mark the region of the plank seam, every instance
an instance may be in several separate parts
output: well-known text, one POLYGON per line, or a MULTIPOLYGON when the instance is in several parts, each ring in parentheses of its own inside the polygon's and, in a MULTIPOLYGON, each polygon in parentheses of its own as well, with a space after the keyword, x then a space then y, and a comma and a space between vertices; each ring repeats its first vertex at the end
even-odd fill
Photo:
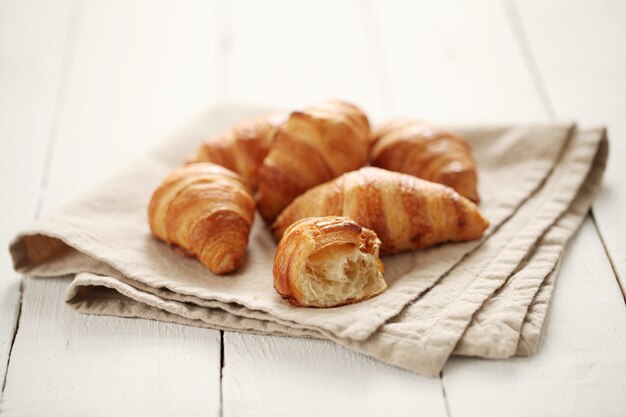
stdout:
POLYGON ((376 79, 381 100, 383 107, 389 111, 393 112, 392 101, 390 94, 391 89, 389 83, 389 76, 386 64, 383 43, 381 42, 380 27, 375 10, 375 6, 373 0, 369 0, 360 3, 362 15, 366 28, 366 33, 369 40, 369 49, 376 75, 376 79))
MULTIPOLYGON (((38 218, 41 214, 47 182, 57 141, 60 121, 69 85, 69 75, 75 52, 76 36, 79 23, 82 19, 83 9, 83 2, 75 0, 72 4, 67 26, 67 30, 61 60, 61 66, 51 123, 49 128, 41 180, 34 218, 38 218)), ((20 293, 17 305, 17 318, 9 351, 5 373, 3 378, 2 391, 3 393, 7 383, 13 348, 19 331, 23 299, 25 289, 22 282, 20 285, 20 293)))
POLYGON ((62 113, 66 100, 69 83, 69 75, 75 52, 76 36, 79 23, 82 17, 83 3, 75 0, 72 5, 70 15, 68 22, 68 28, 61 63, 61 68, 57 93, 55 99, 54 108, 46 146, 46 149, 38 199, 35 214, 35 218, 39 217, 41 213, 50 170, 58 137, 59 127, 62 113))
POLYGON ((219 408, 219 413, 220 417, 224 416, 223 407, 223 390, 224 392, 223 383, 223 371, 225 363, 224 346, 224 331, 220 330, 220 384, 219 403, 220 401, 219 408))
POLYGON ((533 83, 543 105, 544 109, 550 120, 554 120, 556 117, 555 109, 548 93, 546 85, 540 72, 537 60, 533 53, 519 12, 515 0, 508 0, 503 3, 507 18, 512 28, 512 33, 519 48, 533 83))
MULTIPOLYGON (((551 121, 556 119, 556 111, 549 94, 546 85, 540 72, 538 62, 533 53, 519 12, 515 0, 507 0, 504 4, 505 9, 513 30, 514 35, 520 48, 536 89, 545 108, 546 113, 551 121)), ((609 250, 591 210, 590 214, 595 229, 611 267, 623 298, 626 304, 626 293, 623 288, 613 260, 611 257, 609 250)))
POLYGON ((3 378, 2 391, 3 393, 6 387, 8 372, 10 361, 11 356, 17 335, 19 328, 20 321, 21 317, 22 308, 23 290, 23 282, 21 282, 19 288, 19 297, 18 302, 16 306, 17 311, 15 315, 16 319, 14 323, 13 329, 13 333, 9 350, 7 358, 7 363, 5 373, 3 378))
POLYGON ((439 375, 439 377, 441 385, 442 393, 444 401, 446 416, 448 417, 452 417, 452 416, 446 391, 445 386, 443 382, 443 371, 441 371, 439 375))
POLYGON ((626 293, 624 288, 622 285, 619 275, 612 258, 609 253, 608 248, 597 224, 594 213, 592 208, 590 211, 590 216, 596 232, 602 245, 605 254, 611 267, 615 277, 625 303, 626 305, 626 293))

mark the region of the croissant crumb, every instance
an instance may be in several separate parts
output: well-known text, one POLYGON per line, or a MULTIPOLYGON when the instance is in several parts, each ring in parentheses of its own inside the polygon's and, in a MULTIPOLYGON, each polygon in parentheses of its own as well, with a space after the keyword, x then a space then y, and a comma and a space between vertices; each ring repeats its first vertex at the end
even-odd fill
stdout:
POLYGON ((274 268, 275 286, 280 295, 294 305, 312 307, 333 307, 358 302, 379 294, 385 290, 387 286, 382 274, 382 263, 378 257, 380 242, 373 231, 361 227, 352 220, 341 217, 303 218, 287 230, 277 249, 274 268))

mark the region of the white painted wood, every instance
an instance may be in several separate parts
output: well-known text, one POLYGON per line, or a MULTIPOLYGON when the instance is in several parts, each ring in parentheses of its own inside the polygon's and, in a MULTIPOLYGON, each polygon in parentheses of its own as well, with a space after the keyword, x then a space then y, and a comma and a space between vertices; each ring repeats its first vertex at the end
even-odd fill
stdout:
MULTIPOLYGON (((546 114, 501 5, 494 1, 418 3, 288 2, 207 3, 200 2, 89 2, 85 5, 71 67, 67 95, 61 101, 58 137, 43 208, 50 210, 132 161, 163 136, 219 97, 289 107, 330 96, 350 98, 379 116, 403 113, 438 121, 491 122, 545 119, 546 114)), ((215 415, 219 409, 219 333, 149 321, 77 315, 62 303, 66 280, 41 281, 28 279, 22 321, 13 354, 1 411, 9 415, 144 414, 215 415)), ((613 348, 624 345, 622 325, 623 309, 615 313, 615 289, 608 284, 611 275, 596 235, 588 223, 575 244, 584 248, 569 256, 573 279, 557 280, 555 304, 542 350, 534 358, 500 362, 457 359, 445 371, 445 386, 453 415, 485 414, 491 407, 511 413, 561 414, 559 406, 597 412, 585 408, 611 396, 624 385, 605 383, 624 373, 623 356, 613 348), (603 355, 618 360, 611 368, 603 355), (563 388, 563 396, 545 396, 563 388)), ((428 380, 379 363, 326 342, 225 333, 224 415, 298 413, 403 414, 446 415, 440 380, 428 380)), ((40 146, 29 139, 48 132, 38 121, 13 125, 15 119, 34 114, 53 114, 48 94, 58 78, 52 64, 25 65, 7 77, 11 85, 17 76, 22 102, 0 96, 0 133, 13 132, 24 140, 1 147, 12 153, 0 155, 1 186, 19 184, 5 176, 4 166, 38 169, 40 146), (30 85, 39 75, 42 84, 30 85)), ((35 58, 54 62, 54 33, 44 40, 27 35, 46 33, 44 15, 38 20, 21 19, 27 43, 46 49, 35 58)), ((10 2, 0 15, 0 74, 4 78, 5 23, 31 11, 31 3, 10 2)), ((589 29, 569 36, 580 36, 601 30, 605 20, 578 21, 572 10, 563 19, 589 29)), ((10 206, 15 220, 33 205, 10 206)), ((600 103, 612 98, 604 91, 588 100, 600 103)), ((31 195, 25 178, 18 191, 26 198, 31 195)), ((600 410, 612 411, 623 405, 621 398, 600 410)), ((555 23, 559 11, 541 18, 555 23)), ((50 5, 46 19, 61 12, 50 5)), ((576 84, 562 84, 576 92, 576 84)), ((14 227, 3 220, 0 227, 14 227)))
MULTIPOLYGON (((78 24, 76 41, 67 76, 67 91, 58 104, 58 132, 43 202, 43 212, 51 210, 118 170, 149 149, 169 132, 214 102, 216 83, 215 58, 216 50, 213 2, 198 1, 179 3, 146 1, 128 2, 120 1, 86 1, 78 24)), ((13 350, 1 411, 9 415, 218 415, 220 408, 220 332, 148 321, 80 315, 64 305, 65 280, 29 280, 24 292, 21 322, 13 350)), ((27 154, 20 154, 21 164, 28 164, 27 154)))
MULTIPOLYGON (((379 116, 386 114, 384 87, 377 71, 377 58, 369 44, 377 41, 371 32, 376 20, 369 5, 357 2, 299 2, 281 1, 259 2, 233 2, 228 12, 231 35, 228 39, 228 98, 233 101, 256 102, 283 108, 290 108, 330 97, 337 97, 352 100, 371 113, 379 116)), ((416 410, 424 410, 426 415, 445 415, 445 405, 439 379, 429 380, 374 361, 328 342, 224 333, 224 357, 223 400, 225 417, 247 415, 251 410, 260 415, 284 415, 296 410, 299 415, 329 415, 346 414, 379 415, 388 410, 392 414, 404 414, 416 410)))
POLYGON ((353 0, 339 2, 330 0, 301 2, 287 0, 255 1, 246 0, 230 2, 228 26, 230 35, 225 41, 230 48, 227 58, 227 96, 229 100, 275 105, 282 108, 292 108, 328 98, 341 98, 354 101, 376 115, 386 111, 380 95, 381 88, 376 71, 376 58, 371 47, 372 35, 369 25, 370 17, 365 3, 353 0))
POLYGON ((439 381, 426 379, 406 371, 391 367, 343 348, 328 341, 249 335, 227 332, 224 336, 225 351, 224 356, 223 380, 224 416, 268 416, 295 415, 301 416, 348 415, 360 416, 405 415, 445 416, 445 406, 439 381))
MULTIPOLYGON (((380 3, 381 33, 390 40, 385 41, 394 107, 426 119, 443 120, 456 120, 470 123, 508 121, 547 120, 548 110, 541 100, 541 92, 537 89, 504 9, 500 3, 477 1, 458 4, 447 2, 436 8, 428 8, 417 2, 401 4, 390 2, 380 3), (401 52, 412 49, 420 52, 412 55, 401 52)), ((537 394, 532 387, 541 386, 554 393, 562 386, 571 385, 572 374, 559 373, 563 362, 542 359, 538 361, 480 361, 492 371, 487 378, 477 380, 482 370, 464 364, 476 362, 456 358, 443 372, 443 382, 452 416, 479 415, 487 413, 492 403, 498 404, 493 415, 543 415, 541 407, 548 399, 537 394), (512 372, 511 367, 518 363, 525 366, 523 373, 512 372), (454 375, 454 383, 449 383, 448 371, 454 375), (501 387, 495 396, 493 387, 501 387), (481 406, 468 406, 471 401, 481 406), (555 378, 545 378, 554 372, 555 378), (535 410, 532 404, 538 404, 535 410)), ((566 344, 553 346, 548 357, 552 359, 556 357, 570 358, 576 353, 566 344)), ((600 354, 592 338, 580 341, 579 348, 591 355, 600 354)), ((592 230, 584 236, 585 245, 600 247, 599 236, 592 230)), ((598 299, 615 297, 615 288, 608 286, 597 289, 598 299)), ((592 264, 606 265, 606 259, 601 252, 586 255, 592 264)), ((600 364, 594 380, 616 375, 600 364)), ((588 293, 581 283, 573 282, 574 291, 588 293)), ((602 278, 610 281, 612 271, 601 268, 602 278)), ((544 15, 546 22, 554 22, 557 12, 544 15)), ((594 325, 601 326, 610 323, 596 316, 594 325)), ((556 396, 550 400, 551 404, 562 404, 563 400, 556 396)), ((575 404, 574 395, 568 395, 567 400, 575 404)), ((565 308, 575 309, 575 304, 568 304, 565 308)), ((558 409, 558 406, 549 405, 546 409, 558 409)))
MULTIPOLYGON (((506 16, 496 2, 479 2, 465 7, 462 2, 448 2, 439 4, 380 2, 368 5, 362 11, 371 42, 369 50, 375 49, 382 57, 374 56, 373 64, 377 74, 356 74, 346 83, 345 62, 367 56, 359 42, 360 30, 354 19, 358 8, 347 3, 332 7, 325 3, 310 4, 301 12, 294 7, 267 7, 265 3, 251 9, 234 7, 231 11, 233 32, 228 96, 233 100, 262 100, 287 107, 297 100, 324 97, 337 90, 375 112, 377 107, 370 100, 385 101, 387 85, 391 87, 393 101, 390 107, 405 113, 442 120, 479 121, 529 120, 545 117, 541 105, 514 39, 507 29, 506 16), (452 19, 452 25, 441 25, 440 21, 449 21, 452 7, 463 7, 452 19), (250 64, 271 56, 271 64, 260 67, 250 64), (485 71, 485 62, 493 61, 491 54, 500 57, 485 71), (376 83, 379 92, 364 94, 376 83), (470 11, 477 21, 468 20, 463 14, 470 11), (502 99, 521 104, 502 106, 502 99), (312 74, 323 74, 324 82, 319 82, 312 74), (320 31, 319 21, 325 21, 320 31), (281 54, 275 50, 290 51, 281 54)), ((321 356, 331 365, 324 368, 324 374, 329 382, 350 369, 361 369, 370 359, 356 355, 344 366, 345 350, 326 343, 276 338, 228 334, 225 338, 224 407, 225 415, 242 415, 247 404, 273 415, 289 409, 312 409, 312 413, 328 411, 315 406, 317 398, 328 396, 333 407, 342 407, 342 401, 319 388, 311 389, 312 383, 301 384, 293 381, 307 376, 318 364, 314 359, 299 366, 297 372, 288 372, 293 363, 300 363, 302 352, 311 352, 310 357, 321 356), (259 374, 272 381, 267 390, 258 385, 259 374), (254 354, 241 354, 242 348, 254 354), (273 389, 277 383, 285 389, 273 389), (255 352, 266 352, 260 358, 255 352)), ((400 397, 395 407, 411 409, 414 399, 423 404, 434 404, 437 412, 443 412, 440 388, 427 380, 418 377, 412 384, 422 384, 429 389, 413 388, 413 397, 400 397)), ((396 377, 386 382, 393 389, 402 390, 405 383, 396 377)), ((369 402, 356 396, 349 403, 369 402)), ((387 108, 380 111, 379 116, 391 115, 387 108)), ((369 406, 365 408, 375 415, 378 411, 369 406)))
POLYGON ((12 355, 2 412, 3 416, 49 416, 53 415, 126 416, 219 416, 220 362, 219 350, 220 334, 215 331, 147 320, 81 315, 70 309, 64 302, 65 291, 69 281, 61 278, 49 279, 27 278, 25 287, 21 325, 12 355))
POLYGON ((517 8, 531 49, 542 77, 556 115, 559 119, 574 119, 584 124, 607 125, 611 148, 603 187, 593 206, 596 221, 622 285, 622 291, 626 289, 626 219, 623 213, 626 202, 626 167, 624 160, 626 153, 626 8, 624 1, 562 0, 546 2, 538 1, 517 1, 517 8))
MULTIPOLYGON (((589 218, 569 249, 558 277, 550 315, 543 334, 543 342, 536 356, 502 361, 473 360, 464 358, 455 358, 448 363, 443 373, 443 381, 452 415, 623 415, 626 409, 622 394, 626 387, 622 381, 626 365, 623 349, 626 335, 626 324, 621 296, 615 277, 603 249, 599 236, 589 218)), ((530 58, 537 61, 526 62, 527 68, 537 68, 539 77, 535 92, 546 96, 546 116, 553 112, 560 118, 576 118, 586 123, 595 122, 592 107, 601 110, 608 99, 609 91, 595 91, 595 100, 591 100, 585 83, 573 82, 577 78, 593 78, 591 68, 580 70, 580 64, 596 55, 581 45, 589 42, 605 23, 591 17, 579 4, 547 2, 518 2, 519 8, 526 11, 521 14, 521 29, 528 32, 528 39, 522 31, 520 41, 530 40, 530 58), (587 100, 588 106, 569 113, 558 111, 582 100, 587 100), (552 75, 537 53, 539 48, 544 50, 545 58, 553 64, 552 75), (576 15, 577 24, 566 29, 562 24, 576 15), (532 35, 529 31, 537 30, 537 20, 541 22, 543 30, 532 35), (535 21, 529 23, 529 14, 535 21)), ((617 62, 610 58, 599 64, 609 68, 617 62)), ((515 13, 519 10, 514 6, 511 13, 515 13)), ((621 84, 617 83, 613 86, 619 89, 621 84)))
POLYGON ((626 414, 626 380, 626 357, 623 350, 626 345, 626 317, 619 289, 592 222, 589 218, 571 243, 563 261, 538 353, 531 357, 500 361, 460 358, 453 358, 444 369, 443 380, 452 416, 532 416, 622 416, 626 414))
POLYGON ((534 89, 532 79, 526 69, 523 57, 510 30, 508 21, 500 2, 493 0, 447 0, 432 2, 398 1, 393 2, 381 0, 374 3, 375 15, 379 17, 383 57, 388 74, 393 115, 404 114, 430 121, 473 123, 487 123, 531 121, 545 119, 541 101, 534 89))
POLYGON ((200 0, 188 1, 180 4, 165 0, 155 1, 146 0, 129 2, 121 0, 109 1, 87 1, 76 45, 76 57, 71 70, 69 88, 59 127, 59 138, 43 208, 44 212, 61 204, 128 165, 186 122, 215 103, 217 84, 217 47, 215 29, 218 18, 213 2, 200 0))
POLYGON ((48 140, 55 118, 55 108, 58 96, 60 76, 63 65, 64 48, 72 7, 72 1, 47 2, 34 0, 21 2, 0 2, 0 186, 2 190, 2 217, 0 221, 0 329, 0 378, 4 379, 9 351, 14 335, 19 304, 19 277, 13 271, 7 248, 9 241, 19 229, 32 221, 36 213, 48 140))

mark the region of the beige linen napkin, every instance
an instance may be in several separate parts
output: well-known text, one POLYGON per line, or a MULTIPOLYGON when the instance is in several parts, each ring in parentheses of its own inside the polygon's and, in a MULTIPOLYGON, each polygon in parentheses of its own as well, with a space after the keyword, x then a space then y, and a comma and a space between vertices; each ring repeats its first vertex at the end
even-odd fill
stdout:
POLYGON ((480 168, 482 210, 492 223, 485 240, 444 246, 384 258, 389 289, 382 295, 362 303, 330 309, 297 309, 282 301, 272 288, 272 264, 275 244, 261 219, 256 219, 244 268, 231 276, 216 277, 194 260, 179 257, 150 236, 145 212, 151 193, 164 176, 197 147, 201 140, 260 110, 225 107, 207 113, 126 171, 71 204, 43 218, 21 233, 10 247, 17 271, 38 276, 77 274, 68 291, 67 302, 80 312, 148 318, 216 328, 272 334, 327 338, 390 363, 427 375, 437 374, 467 329, 457 353, 499 357, 516 345, 525 328, 532 330, 524 339, 530 353, 549 298, 555 265, 566 241, 584 216, 601 176, 606 149, 603 131, 581 132, 569 125, 547 125, 461 129, 471 142, 480 168), (502 328, 502 321, 513 320, 518 328, 509 335, 502 328), (533 318, 524 322, 529 306, 533 318), (503 345, 500 335, 506 335, 506 350, 503 345), (588 193, 582 193, 581 184, 585 183, 588 193), (484 309, 471 319, 487 300, 484 309), (506 283, 498 295, 493 292, 506 283))

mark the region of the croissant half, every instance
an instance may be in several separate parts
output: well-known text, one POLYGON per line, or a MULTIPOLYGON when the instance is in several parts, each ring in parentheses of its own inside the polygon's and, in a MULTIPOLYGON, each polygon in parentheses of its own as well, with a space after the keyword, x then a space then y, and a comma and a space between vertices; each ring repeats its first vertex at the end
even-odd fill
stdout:
POLYGON ((231 129, 221 133, 205 141, 192 158, 188 162, 192 163, 203 162, 210 162, 220 165, 238 173, 249 183, 252 188, 256 189, 258 170, 263 160, 269 152, 279 126, 286 119, 285 115, 279 114, 267 114, 240 122, 231 129))
POLYGON ((476 203, 480 202, 477 190, 477 168, 468 143, 463 137, 440 128, 407 119, 397 119, 379 127, 373 134, 373 145, 371 150, 370 159, 372 165, 393 171, 404 173, 449 186, 476 203))
POLYGON ((280 295, 295 306, 330 307, 353 303, 369 298, 382 292, 387 286, 382 274, 383 268, 379 256, 380 242, 373 231, 362 227, 352 220, 343 217, 304 218, 287 229, 276 251, 273 271, 275 288, 280 295))
POLYGON ((352 219, 363 227, 373 230, 382 242, 381 254, 395 253, 407 250, 418 249, 449 241, 464 241, 476 239, 482 236, 489 223, 482 215, 475 204, 448 187, 411 176, 374 167, 366 167, 347 174, 314 188, 297 198, 276 220, 272 227, 275 238, 280 239, 287 227, 303 217, 344 216, 352 219))
POLYGON ((278 130, 272 148, 259 169, 259 183, 257 199, 258 210, 264 219, 269 222, 273 221, 284 208, 292 202, 294 198, 311 188, 347 172, 360 168, 367 163, 369 151, 369 123, 365 114, 354 105, 338 101, 328 101, 292 113, 278 130))
POLYGON ((199 261, 216 274, 225 274, 238 268, 243 261, 254 216, 255 205, 251 192, 241 176, 220 166, 210 163, 199 163, 178 168, 167 177, 153 194, 149 207, 149 223, 154 236, 180 249, 184 254, 196 257, 199 261))

